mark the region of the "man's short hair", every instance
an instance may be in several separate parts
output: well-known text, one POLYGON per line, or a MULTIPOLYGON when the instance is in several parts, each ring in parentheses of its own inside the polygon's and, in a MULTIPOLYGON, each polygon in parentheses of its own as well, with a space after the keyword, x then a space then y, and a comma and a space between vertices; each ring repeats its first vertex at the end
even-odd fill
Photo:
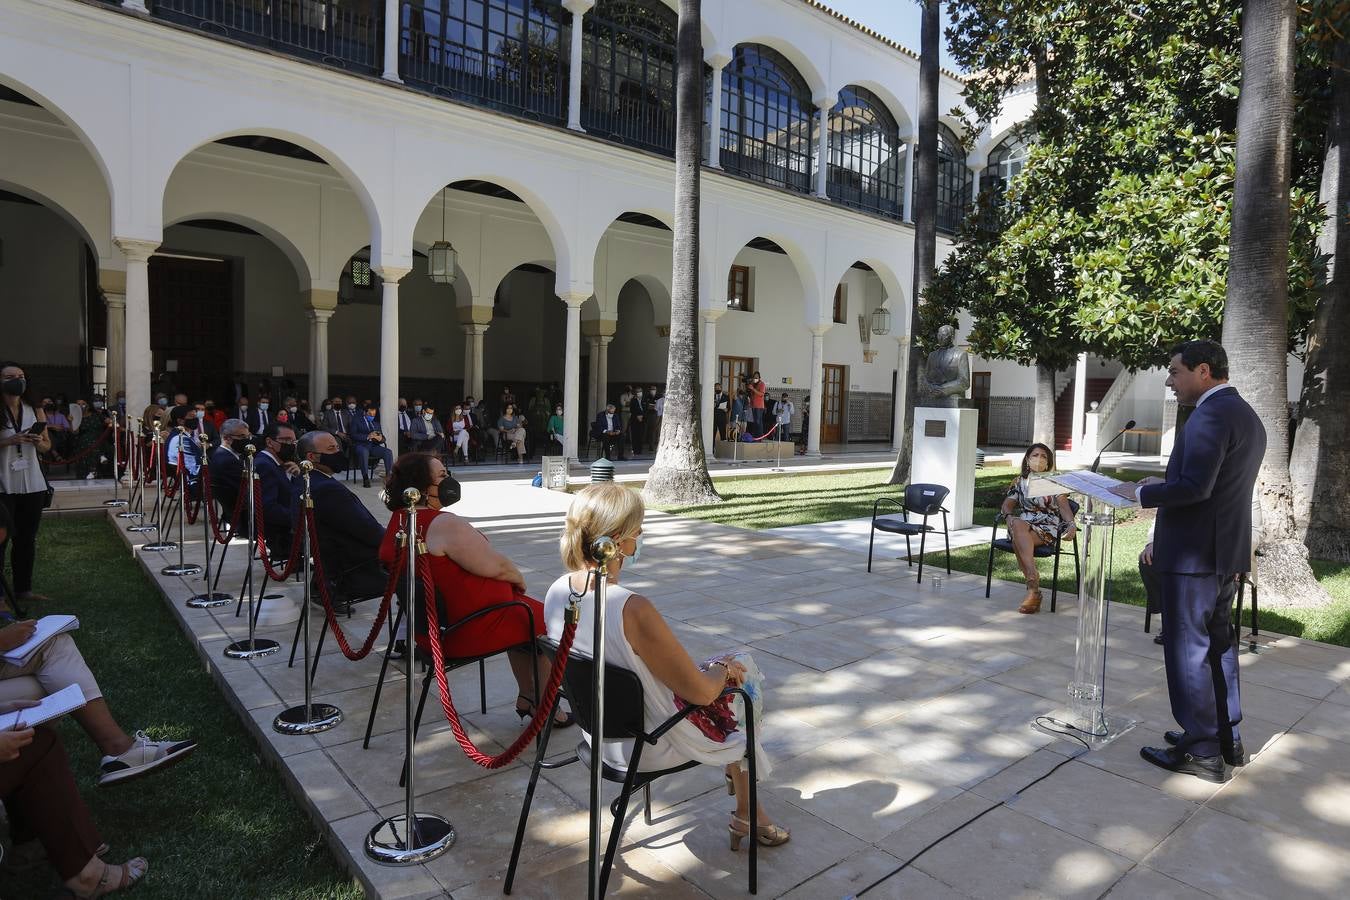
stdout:
POLYGON ((317 440, 323 436, 334 437, 331 432, 320 429, 318 430, 311 430, 300 436, 297 442, 297 452, 302 456, 307 454, 321 452, 316 449, 317 440))
POLYGON ((1229 378, 1229 369, 1227 355, 1222 345, 1215 341, 1207 339, 1199 339, 1182 342, 1169 350, 1169 358, 1179 355, 1186 368, 1193 371, 1202 363, 1207 364, 1214 379, 1223 380, 1229 378))
POLYGON ((263 438, 270 440, 278 440, 279 436, 280 430, 284 429, 294 433, 294 427, 288 423, 272 420, 265 428, 263 432, 263 438))
POLYGON ((236 418, 231 418, 225 420, 219 428, 222 437, 232 432, 241 431, 251 433, 248 426, 243 420, 236 418))

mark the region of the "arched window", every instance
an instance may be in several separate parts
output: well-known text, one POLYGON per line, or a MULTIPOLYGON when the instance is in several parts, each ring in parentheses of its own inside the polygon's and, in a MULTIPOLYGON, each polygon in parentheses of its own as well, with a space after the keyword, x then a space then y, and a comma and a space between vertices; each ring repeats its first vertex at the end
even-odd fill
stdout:
POLYGON ((401 9, 403 72, 405 79, 474 103, 543 120, 561 122, 564 115, 568 83, 566 53, 570 35, 570 17, 558 0, 404 0, 401 9))
POLYGON ((1021 135, 1014 133, 1004 138, 997 146, 990 151, 987 166, 981 176, 981 191, 995 191, 1000 198, 1006 191, 1008 184, 1019 174, 1026 164, 1029 144, 1021 135))
POLYGON ((957 232, 972 202, 973 178, 966 164, 966 152, 953 131, 947 125, 939 123, 938 132, 938 181, 937 228, 949 232, 957 232))
POLYGON ((841 90, 839 101, 830 113, 828 194, 831 199, 850 206, 898 218, 903 216, 906 145, 900 140, 897 122, 878 97, 861 87, 850 86, 841 90))
POLYGON ((732 61, 724 69, 722 86, 721 161, 726 171, 760 181, 804 192, 812 190, 812 170, 814 109, 807 84, 793 66, 779 53, 767 47, 751 44, 736 47, 732 61))
POLYGON ((659 0, 600 0, 584 18, 582 123, 588 132, 665 154, 673 154, 675 126, 676 36, 677 14, 659 0))

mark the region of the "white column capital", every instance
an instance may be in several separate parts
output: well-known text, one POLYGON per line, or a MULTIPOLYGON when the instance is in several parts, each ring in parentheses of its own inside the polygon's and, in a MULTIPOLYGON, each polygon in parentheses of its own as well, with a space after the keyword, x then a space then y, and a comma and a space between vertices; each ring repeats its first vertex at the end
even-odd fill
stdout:
POLYGON ((125 309, 126 305, 126 297, 125 293, 114 292, 104 290, 102 294, 105 306, 110 309, 125 309))
POLYGON ((386 283, 397 283, 412 271, 411 267, 407 267, 391 265, 387 265, 372 266, 372 271, 376 274, 386 283))
POLYGON ((563 6, 574 16, 582 16, 593 8, 595 4, 595 0, 563 0, 563 6))
POLYGON ((822 339, 825 334, 832 329, 835 323, 818 323, 808 326, 808 329, 816 339, 822 339))
POLYGON ((833 96, 822 96, 813 98, 812 102, 816 108, 827 114, 838 102, 837 94, 833 96))
POLYGON ((320 325, 326 325, 328 321, 333 315, 335 310, 312 308, 306 311, 308 318, 313 322, 320 325))
POLYGON ((121 6, 128 11, 147 15, 149 11, 145 4, 144 0, 122 0, 121 6))
POLYGON ((728 312, 725 307, 706 307, 699 310, 700 318, 706 323, 714 323, 728 312))
POLYGON ((146 262, 160 245, 160 241, 155 241, 143 239, 114 237, 114 241, 122 251, 129 261, 146 262))
POLYGON ((705 56, 705 61, 715 72, 719 72, 731 61, 732 57, 724 52, 717 51, 710 53, 705 56))
POLYGON ((588 300, 593 296, 593 292, 579 291, 566 291, 559 294, 559 299, 563 301, 569 308, 579 308, 588 300))
POLYGON ((601 335, 597 337, 600 347, 607 348, 612 341, 614 336, 610 335, 601 335))
POLYGON ((488 324, 470 323, 466 323, 461 326, 466 335, 484 335, 490 326, 488 324))

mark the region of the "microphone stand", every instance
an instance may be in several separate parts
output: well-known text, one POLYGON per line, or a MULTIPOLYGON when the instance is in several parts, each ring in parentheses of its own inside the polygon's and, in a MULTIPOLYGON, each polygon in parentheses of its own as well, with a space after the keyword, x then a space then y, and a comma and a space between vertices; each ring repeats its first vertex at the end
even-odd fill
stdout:
POLYGON ((1106 450, 1125 433, 1134 428, 1136 424, 1135 420, 1129 420, 1123 428, 1100 449, 1090 469, 1091 473, 1097 473, 1103 455, 1106 450))

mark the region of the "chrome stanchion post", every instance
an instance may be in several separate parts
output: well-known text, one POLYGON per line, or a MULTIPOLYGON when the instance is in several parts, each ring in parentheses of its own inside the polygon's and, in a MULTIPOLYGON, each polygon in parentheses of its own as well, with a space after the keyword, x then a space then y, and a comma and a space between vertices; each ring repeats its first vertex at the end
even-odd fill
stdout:
POLYGON ((197 609, 212 608, 228 604, 233 598, 231 594, 210 590, 210 569, 215 545, 210 523, 211 510, 207 507, 206 494, 210 476, 210 457, 211 445, 209 439, 203 438, 201 442, 203 450, 203 456, 199 479, 202 485, 202 503, 199 514, 202 518, 205 554, 205 564, 202 576, 206 586, 203 591, 190 597, 185 604, 188 608, 197 609))
POLYGON ((604 851, 602 835, 604 805, 601 797, 603 764, 605 677, 605 619, 607 597, 608 563, 620 553, 616 543, 610 536, 601 536, 592 544, 592 556, 596 560, 592 648, 593 667, 590 778, 588 897, 592 900, 601 900, 600 875, 604 851))
POLYGON ((179 558, 178 564, 161 568, 161 574, 172 576, 185 576, 201 574, 204 568, 196 564, 186 564, 184 560, 185 526, 189 480, 185 462, 185 455, 182 448, 183 441, 190 440, 191 436, 187 429, 180 426, 179 433, 179 480, 178 487, 179 503, 177 528, 178 532, 177 546, 179 558))
POLYGON ((300 526, 303 530, 304 598, 303 626, 304 640, 304 705, 288 708, 276 716, 273 723, 274 730, 281 734, 296 735, 313 734, 331 729, 343 721, 343 712, 333 704, 312 702, 312 689, 313 672, 310 664, 311 652, 310 622, 311 618, 311 553, 313 549, 308 524, 313 504, 310 488, 310 480, 313 464, 306 459, 300 463, 304 486, 300 526))
MULTIPOLYGON (((171 517, 172 498, 165 494, 163 482, 167 475, 165 456, 167 452, 167 445, 162 446, 162 438, 160 430, 160 421, 155 421, 155 435, 153 443, 157 470, 156 482, 157 496, 154 512, 154 518, 158 531, 157 540, 141 546, 142 551, 164 552, 179 548, 179 544, 167 539, 164 534, 171 517)), ((186 482, 185 473, 180 466, 178 473, 178 489, 181 494, 186 482)), ((182 438, 180 425, 180 443, 182 438)))
POLYGON ((120 477, 119 473, 118 422, 116 412, 114 412, 111 420, 113 455, 113 473, 114 495, 111 499, 104 501, 104 506, 111 507, 124 507, 128 506, 128 501, 119 498, 120 477))
MULTIPOLYGON (((403 539, 407 550, 407 587, 405 598, 408 628, 408 675, 406 679, 405 718, 405 747, 407 767, 404 813, 384 819, 371 830, 365 841, 365 854, 375 862, 387 865, 406 865, 427 862, 452 847, 457 833, 446 819, 427 813, 416 814, 414 795, 415 773, 414 740, 414 687, 413 666, 417 610, 417 556, 426 549, 418 540, 416 526, 416 510, 422 494, 415 488, 408 488, 402 494, 407 507, 403 539)), ((435 602, 435 597, 425 597, 425 603, 435 602)), ((429 635, 430 640, 438 640, 438 635, 429 635)))
POLYGON ((246 640, 233 642, 224 649, 224 656, 233 659, 252 659, 280 651, 280 643, 270 639, 256 639, 255 634, 258 608, 263 598, 255 596, 253 589, 253 559, 257 552, 258 542, 260 538, 256 524, 255 488, 256 474, 254 459, 256 449, 250 444, 245 450, 245 470, 241 490, 247 491, 250 532, 249 550, 245 582, 249 600, 248 623, 248 636, 246 640))
POLYGON ((134 427, 128 429, 128 438, 132 445, 133 465, 132 470, 135 481, 135 511, 131 513, 123 513, 118 515, 138 520, 136 524, 128 526, 126 531, 136 533, 144 533, 157 530, 157 526, 152 522, 145 522, 144 503, 144 478, 146 465, 141 438, 141 424, 139 419, 131 418, 134 427))

